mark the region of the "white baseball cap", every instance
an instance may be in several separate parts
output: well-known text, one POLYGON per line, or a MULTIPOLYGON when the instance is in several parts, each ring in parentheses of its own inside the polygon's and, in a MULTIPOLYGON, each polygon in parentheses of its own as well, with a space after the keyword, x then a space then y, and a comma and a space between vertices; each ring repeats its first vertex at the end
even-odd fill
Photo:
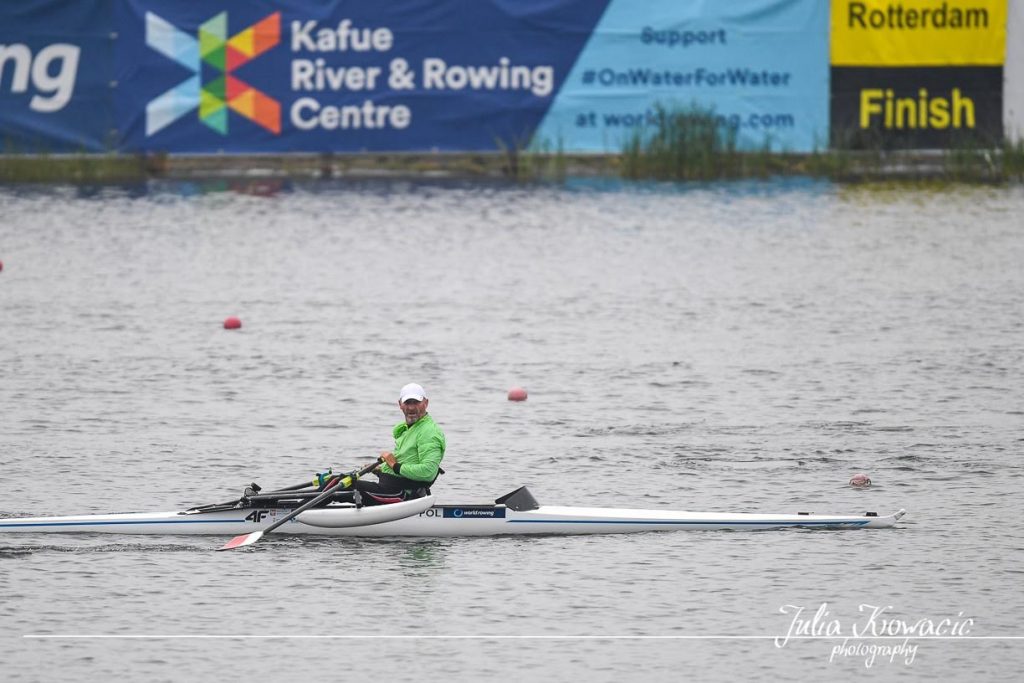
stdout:
POLYGON ((414 383, 409 383, 401 388, 399 402, 403 403, 409 400, 413 400, 422 401, 427 398, 425 391, 421 385, 414 383))

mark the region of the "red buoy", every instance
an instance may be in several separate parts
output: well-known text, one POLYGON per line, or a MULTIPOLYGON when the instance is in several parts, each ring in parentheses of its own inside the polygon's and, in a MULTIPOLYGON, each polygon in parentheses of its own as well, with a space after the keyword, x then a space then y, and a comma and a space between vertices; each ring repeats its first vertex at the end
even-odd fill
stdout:
POLYGON ((866 473, 857 473, 851 478, 849 483, 851 487, 862 488, 871 487, 871 480, 866 473))
POLYGON ((514 387, 509 390, 508 395, 508 401, 525 401, 527 398, 527 394, 526 390, 520 387, 514 387))
POLYGON ((224 329, 232 330, 241 328, 242 324, 239 318, 233 316, 225 319, 223 325, 224 329))
POLYGON ((3 268, 3 263, 4 262, 0 261, 0 272, 2 272, 3 268))

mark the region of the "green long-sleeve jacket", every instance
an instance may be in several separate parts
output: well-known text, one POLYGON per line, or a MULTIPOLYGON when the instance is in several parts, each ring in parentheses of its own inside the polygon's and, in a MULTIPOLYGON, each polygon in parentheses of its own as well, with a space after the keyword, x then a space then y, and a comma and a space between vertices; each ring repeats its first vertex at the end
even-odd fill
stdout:
POLYGON ((393 469, 386 464, 381 464, 380 471, 418 481, 430 482, 435 479, 446 448, 446 440, 444 434, 428 413, 411 426, 401 423, 395 426, 393 432, 395 442, 394 455, 397 461, 397 469, 393 469))

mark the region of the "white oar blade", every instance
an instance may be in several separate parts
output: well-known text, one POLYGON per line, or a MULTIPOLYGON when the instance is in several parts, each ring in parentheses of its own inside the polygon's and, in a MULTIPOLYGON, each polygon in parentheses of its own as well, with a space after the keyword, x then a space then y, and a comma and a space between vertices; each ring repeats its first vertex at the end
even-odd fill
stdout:
POLYGON ((234 549, 254 544, 262 537, 264 531, 256 531, 244 535, 236 536, 223 546, 217 549, 219 551, 234 549))

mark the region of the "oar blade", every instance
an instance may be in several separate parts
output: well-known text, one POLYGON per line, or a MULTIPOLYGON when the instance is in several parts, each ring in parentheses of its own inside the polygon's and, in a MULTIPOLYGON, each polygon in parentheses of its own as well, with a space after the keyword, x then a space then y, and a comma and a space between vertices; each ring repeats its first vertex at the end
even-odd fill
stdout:
POLYGON ((223 546, 217 549, 219 551, 229 550, 251 545, 257 542, 263 536, 263 531, 261 530, 234 537, 223 546))

